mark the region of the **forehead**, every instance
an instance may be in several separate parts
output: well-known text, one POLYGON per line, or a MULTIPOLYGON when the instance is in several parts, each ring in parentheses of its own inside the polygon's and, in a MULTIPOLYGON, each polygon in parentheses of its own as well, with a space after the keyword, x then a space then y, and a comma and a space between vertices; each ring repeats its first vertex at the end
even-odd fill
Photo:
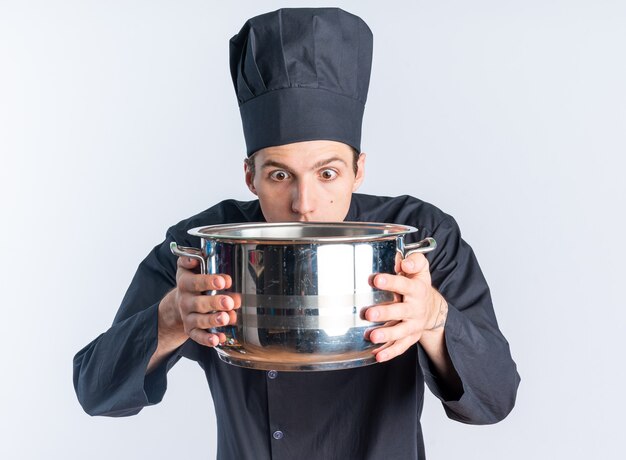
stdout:
POLYGON ((336 158, 343 161, 348 165, 352 164, 353 150, 349 145, 335 141, 318 140, 314 141, 307 141, 269 147, 259 150, 254 154, 255 166, 261 167, 268 162, 278 162, 292 166, 301 165, 305 166, 314 164, 320 161, 332 158, 336 158))

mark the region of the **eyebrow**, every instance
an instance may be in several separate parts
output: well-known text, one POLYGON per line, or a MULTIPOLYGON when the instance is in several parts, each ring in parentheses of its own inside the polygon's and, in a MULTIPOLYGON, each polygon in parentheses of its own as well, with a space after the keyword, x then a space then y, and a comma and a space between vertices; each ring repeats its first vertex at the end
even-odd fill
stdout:
MULTIPOLYGON (((311 169, 317 169, 333 162, 338 161, 342 163, 347 167, 347 163, 341 158, 336 156, 330 158, 321 160, 314 164, 311 169)), ((271 167, 275 167, 287 170, 292 169, 287 165, 277 161, 272 160, 268 160, 263 163, 261 167, 262 169, 271 167)))

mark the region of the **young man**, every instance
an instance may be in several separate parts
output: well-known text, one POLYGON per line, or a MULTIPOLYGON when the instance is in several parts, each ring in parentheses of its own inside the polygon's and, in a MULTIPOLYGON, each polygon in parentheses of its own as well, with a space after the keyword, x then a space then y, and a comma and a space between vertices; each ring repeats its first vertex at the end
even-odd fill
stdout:
POLYGON ((463 241, 454 219, 431 205, 409 196, 390 198, 354 194, 364 178, 366 156, 360 150, 361 123, 369 82, 373 35, 362 19, 338 9, 283 9, 250 19, 231 41, 231 71, 240 107, 249 158, 245 162, 245 183, 259 199, 249 202, 225 201, 168 229, 166 239, 142 261, 110 329, 78 353, 74 361, 74 381, 78 398, 88 414, 118 416, 132 415, 163 398, 167 372, 181 356, 198 361, 205 371, 214 399, 218 424, 218 458, 246 459, 291 458, 345 458, 398 459, 425 458, 420 419, 425 381, 442 403, 449 417, 468 423, 494 423, 505 417, 513 407, 519 378, 507 344, 498 328, 487 285, 470 247, 463 241), (202 295, 207 290, 227 291, 231 281, 227 275, 197 275, 195 261, 170 255, 169 242, 198 247, 200 243, 186 233, 189 228, 220 223, 298 221, 345 221, 395 222, 419 227, 416 239, 433 236, 439 248, 427 257, 415 253, 402 262, 400 275, 376 275, 374 286, 401 294, 402 302, 367 309, 367 320, 389 323, 373 331, 368 338, 378 345, 375 365, 340 371, 297 373, 243 369, 221 362, 212 348, 225 338, 206 330, 235 322, 238 306, 228 294, 202 295))

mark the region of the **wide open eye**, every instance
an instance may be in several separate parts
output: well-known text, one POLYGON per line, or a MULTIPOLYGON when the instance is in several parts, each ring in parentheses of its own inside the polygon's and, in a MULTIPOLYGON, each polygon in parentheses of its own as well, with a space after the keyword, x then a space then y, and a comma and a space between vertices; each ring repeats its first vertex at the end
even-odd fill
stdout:
POLYGON ((321 179, 328 181, 335 179, 338 175, 338 174, 335 170, 331 169, 325 169, 320 172, 321 179))
POLYGON ((290 177, 289 173, 283 170, 275 170, 277 171, 273 171, 270 175, 270 178, 275 181, 280 182, 286 180, 290 177))

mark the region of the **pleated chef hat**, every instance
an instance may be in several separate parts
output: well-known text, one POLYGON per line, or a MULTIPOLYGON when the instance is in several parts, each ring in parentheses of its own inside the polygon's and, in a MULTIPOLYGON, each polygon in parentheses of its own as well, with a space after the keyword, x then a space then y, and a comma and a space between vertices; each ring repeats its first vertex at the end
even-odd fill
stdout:
POLYGON ((343 142, 360 151, 362 118, 368 90, 372 59, 373 37, 368 25, 359 17, 337 8, 286 8, 251 18, 230 41, 230 70, 240 109, 248 157, 261 148, 308 140, 331 140, 343 142))

